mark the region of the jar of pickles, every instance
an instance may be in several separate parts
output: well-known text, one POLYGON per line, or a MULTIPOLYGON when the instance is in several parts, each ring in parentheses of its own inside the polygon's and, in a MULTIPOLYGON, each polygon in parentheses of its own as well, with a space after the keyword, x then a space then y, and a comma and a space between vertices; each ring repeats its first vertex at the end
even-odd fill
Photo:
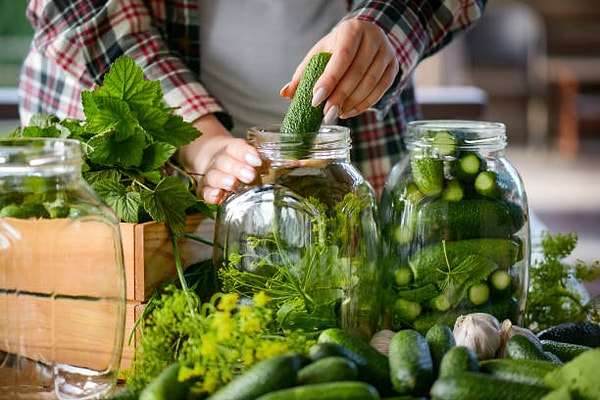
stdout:
POLYGON ((349 154, 351 143, 349 129, 341 126, 323 126, 309 143, 281 133, 278 126, 250 129, 247 138, 258 150, 263 161, 257 180, 252 184, 239 186, 219 208, 215 230, 215 258, 224 291, 238 293, 244 299, 259 291, 265 291, 275 312, 277 322, 282 329, 295 328, 314 333, 330 327, 339 327, 364 338, 370 337, 376 328, 381 314, 378 263, 379 235, 376 197, 372 188, 350 162, 349 154))
POLYGON ((525 307, 528 282, 530 243, 527 197, 521 178, 504 154, 507 139, 504 125, 500 123, 453 120, 412 121, 408 126, 406 140, 408 156, 393 168, 388 177, 382 196, 380 208, 385 295, 385 325, 395 329, 410 327, 423 332, 439 321, 452 327, 457 316, 473 312, 486 312, 502 320, 508 318, 517 324, 525 307))

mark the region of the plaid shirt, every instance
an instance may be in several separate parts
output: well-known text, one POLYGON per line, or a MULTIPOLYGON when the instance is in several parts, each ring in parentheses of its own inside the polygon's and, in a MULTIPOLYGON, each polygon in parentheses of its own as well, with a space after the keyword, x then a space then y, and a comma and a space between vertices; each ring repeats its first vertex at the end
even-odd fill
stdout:
MULTIPOLYGON (((100 82, 114 60, 121 55, 128 55, 143 69, 146 78, 161 81, 165 102, 188 120, 192 121, 208 113, 216 113, 227 126, 230 120, 222 104, 203 87, 200 78, 200 51, 198 0, 87 0, 69 1, 29 0, 27 15, 35 30, 32 47, 24 62, 20 80, 21 118, 24 125, 36 113, 54 114, 61 118, 82 118, 81 92, 92 88, 100 82)), ((479 19, 485 7, 486 0, 380 0, 348 1, 349 12, 345 18, 356 18, 374 22, 388 34, 400 63, 401 71, 394 84, 372 110, 341 123, 352 128, 353 146, 351 158, 379 194, 391 168, 400 158, 404 149, 402 135, 407 122, 419 118, 419 110, 414 98, 411 81, 412 72, 420 60, 436 52, 452 40, 455 34, 466 29, 479 19)))

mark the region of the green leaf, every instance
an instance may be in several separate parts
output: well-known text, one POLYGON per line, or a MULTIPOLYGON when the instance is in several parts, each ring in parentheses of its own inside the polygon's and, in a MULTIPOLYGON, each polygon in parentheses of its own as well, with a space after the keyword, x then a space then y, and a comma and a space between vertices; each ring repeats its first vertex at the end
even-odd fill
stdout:
POLYGON ((155 105, 162 101, 162 90, 159 81, 149 81, 144 78, 143 71, 131 58, 123 56, 117 59, 113 64, 104 79, 103 85, 96 90, 100 95, 120 99, 136 107, 149 106, 155 105))
POLYGON ((142 192, 142 205, 155 221, 160 222, 164 221, 171 232, 177 238, 182 238, 185 232, 186 214, 186 209, 195 203, 196 197, 189 190, 186 184, 177 177, 167 177, 160 182, 153 192, 142 192))
POLYGON ((91 185, 99 181, 104 180, 111 180, 117 182, 121 179, 121 174, 118 170, 110 168, 112 169, 106 169, 95 171, 86 172, 84 175, 85 180, 91 185))
POLYGON ((124 222, 137 223, 141 199, 140 193, 126 190, 125 186, 115 181, 108 179, 100 180, 93 184, 92 188, 105 203, 114 210, 118 217, 124 222))
POLYGON ((169 143, 174 146, 179 147, 183 146, 191 142, 201 136, 201 132, 194 127, 193 124, 186 122, 180 115, 169 114, 168 120, 164 126, 163 136, 155 134, 155 139, 169 143))
POLYGON ((151 171, 159 168, 166 163, 175 152, 177 148, 167 143, 161 142, 157 142, 150 144, 145 150, 144 148, 143 159, 141 165, 141 169, 145 171, 151 171))
POLYGON ((484 279, 493 271, 498 268, 497 264, 491 259, 475 254, 473 254, 466 257, 459 263, 455 266, 448 266, 448 271, 441 271, 445 277, 440 286, 444 293, 445 298, 454 306, 460 302, 466 295, 468 288, 472 285, 484 279))
POLYGON ((96 112, 92 115, 88 117, 87 128, 93 132, 100 133, 110 130, 114 130, 115 134, 115 139, 120 142, 127 139, 131 136, 135 134, 136 130, 140 126, 136 118, 132 113, 128 104, 120 99, 105 98, 101 100, 100 104, 96 112))
POLYGON ((91 138, 87 143, 93 150, 89 155, 90 161, 95 164, 99 165, 112 166, 119 165, 128 168, 139 167, 142 163, 144 149, 147 144, 146 138, 144 134, 141 130, 137 130, 128 139, 119 141, 115 137, 115 132, 107 132, 103 134, 99 134, 91 138))
POLYGON ((134 110, 135 114, 140 125, 153 140, 166 141, 161 139, 167 136, 169 132, 165 132, 164 126, 169 119, 169 114, 165 112, 164 108, 146 106, 141 108, 134 110))

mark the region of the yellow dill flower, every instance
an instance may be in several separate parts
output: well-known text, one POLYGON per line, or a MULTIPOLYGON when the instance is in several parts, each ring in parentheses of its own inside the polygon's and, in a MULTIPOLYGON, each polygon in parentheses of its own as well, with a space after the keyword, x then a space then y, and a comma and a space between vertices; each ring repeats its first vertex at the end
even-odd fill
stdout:
POLYGON ((202 339, 202 342, 200 346, 200 354, 208 359, 215 359, 217 355, 218 346, 218 342, 214 333, 212 332, 206 332, 202 339))
POLYGON ((251 316, 247 318, 240 321, 240 331, 244 333, 258 333, 262 331, 262 327, 261 320, 255 316, 251 316))
POLYGON ((257 307, 261 308, 266 306, 269 300, 268 296, 262 291, 260 291, 253 296, 254 303, 257 307))
POLYGON ((244 305, 240 307, 238 313, 241 319, 244 319, 249 317, 253 312, 252 308, 246 305, 244 305))
POLYGON ((266 342, 261 342, 260 346, 256 349, 256 359, 264 359, 288 352, 289 348, 285 342, 281 341, 268 341, 266 342))
POLYGON ((222 296, 220 300, 218 305, 218 309, 222 311, 230 312, 236 309, 238 301, 238 295, 234 293, 227 293, 222 296))
POLYGON ((207 372, 204 376, 203 383, 202 385, 204 390, 208 393, 212 393, 216 391, 219 387, 221 384, 220 380, 217 373, 212 373, 214 372, 207 371, 207 372))

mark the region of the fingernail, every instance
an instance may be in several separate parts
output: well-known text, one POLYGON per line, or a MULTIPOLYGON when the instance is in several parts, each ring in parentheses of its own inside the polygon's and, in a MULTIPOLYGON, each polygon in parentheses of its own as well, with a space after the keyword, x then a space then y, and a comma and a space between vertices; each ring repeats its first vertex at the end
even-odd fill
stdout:
POLYGON ((253 153, 247 153, 245 157, 247 163, 255 167, 262 165, 262 160, 257 156, 253 153))
POLYGON ((351 109, 351 110, 345 113, 340 117, 345 118, 350 118, 358 114, 356 109, 351 109))
POLYGON ((292 82, 287 82, 280 90, 280 95, 285 97, 287 96, 287 92, 289 87, 291 83, 292 82))
POLYGON ((326 97, 327 96, 327 92, 325 88, 319 88, 315 93, 312 99, 312 106, 315 107, 319 105, 326 97))
POLYGON ((325 116, 324 115, 323 123, 326 124, 330 124, 332 123, 338 118, 339 114, 339 108, 336 106, 332 106, 327 112, 325 116))
POLYGON ((222 186, 227 189, 231 189, 233 186, 235 182, 234 178, 230 176, 226 176, 226 177, 222 179, 222 186))
POLYGON ((240 171, 241 178, 242 177, 244 181, 245 182, 251 182, 255 177, 255 171, 252 169, 245 168, 240 171))

